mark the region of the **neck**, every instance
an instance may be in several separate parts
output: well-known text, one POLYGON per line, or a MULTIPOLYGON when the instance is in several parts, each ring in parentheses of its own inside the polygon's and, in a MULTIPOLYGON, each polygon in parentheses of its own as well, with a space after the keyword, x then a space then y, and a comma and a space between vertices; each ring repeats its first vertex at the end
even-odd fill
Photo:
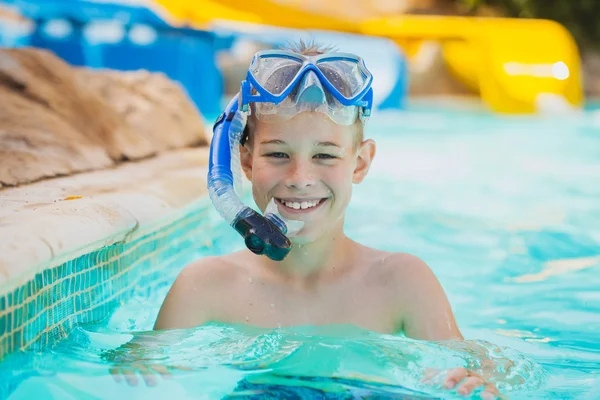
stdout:
POLYGON ((346 237, 342 229, 343 221, 340 221, 340 225, 334 229, 333 233, 327 233, 316 241, 304 244, 299 244, 293 243, 291 251, 284 260, 278 262, 266 259, 266 266, 274 273, 281 276, 287 280, 297 280, 301 282, 315 282, 320 278, 343 268, 348 255, 348 243, 350 239, 346 237))

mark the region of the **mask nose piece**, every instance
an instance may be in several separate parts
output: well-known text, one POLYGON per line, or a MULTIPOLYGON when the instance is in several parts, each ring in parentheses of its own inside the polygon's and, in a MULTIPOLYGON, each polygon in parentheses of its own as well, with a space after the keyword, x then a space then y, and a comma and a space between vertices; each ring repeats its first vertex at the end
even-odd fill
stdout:
POLYGON ((316 74, 312 71, 308 71, 304 76, 301 81, 299 85, 299 89, 298 94, 296 99, 297 103, 301 102, 305 103, 322 104, 326 102, 326 95, 324 90, 316 74))

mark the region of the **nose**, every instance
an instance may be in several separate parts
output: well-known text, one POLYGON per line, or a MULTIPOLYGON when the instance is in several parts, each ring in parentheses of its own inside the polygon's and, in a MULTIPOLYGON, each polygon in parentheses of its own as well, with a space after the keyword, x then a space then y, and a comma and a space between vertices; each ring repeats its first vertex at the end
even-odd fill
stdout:
POLYGON ((311 170, 311 163, 296 159, 291 162, 289 168, 285 183, 288 188, 292 188, 301 191, 307 188, 314 186, 316 182, 315 175, 311 170))

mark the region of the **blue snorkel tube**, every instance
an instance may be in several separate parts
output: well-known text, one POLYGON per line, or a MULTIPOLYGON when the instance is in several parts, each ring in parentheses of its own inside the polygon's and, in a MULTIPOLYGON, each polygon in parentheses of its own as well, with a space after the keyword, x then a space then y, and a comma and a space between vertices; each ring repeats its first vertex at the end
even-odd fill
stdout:
MULTIPOLYGON (((271 259, 278 261, 283 260, 291 249, 291 241, 286 237, 287 227, 283 219, 274 212, 268 212, 263 216, 241 202, 235 190, 236 184, 232 170, 232 164, 239 166, 239 152, 232 160, 232 150, 239 146, 246 120, 246 114, 238 111, 238 95, 228 105, 225 110, 218 118, 213 128, 213 136, 210 148, 208 178, 209 195, 213 204, 223 218, 244 238, 247 248, 257 255, 265 255, 271 259)), ((236 179, 241 179, 241 174, 237 175, 236 179)))

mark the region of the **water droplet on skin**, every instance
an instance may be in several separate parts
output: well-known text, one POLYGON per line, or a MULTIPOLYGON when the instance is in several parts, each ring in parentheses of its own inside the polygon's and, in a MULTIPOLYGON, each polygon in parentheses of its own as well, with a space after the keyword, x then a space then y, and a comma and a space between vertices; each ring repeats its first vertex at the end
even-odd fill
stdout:
POLYGON ((279 321, 277 324, 278 329, 279 328, 281 328, 281 324, 279 321))
POLYGON ((271 306, 273 308, 275 308, 275 304, 272 303, 271 306))
POLYGON ((246 323, 247 322, 250 320, 248 316, 246 316, 245 319, 246 323))
POLYGON ((191 289, 195 292, 198 292, 198 289, 195 287, 194 287, 191 289))
POLYGON ((251 278, 249 278, 248 281, 249 283, 253 283, 253 279, 251 278))

